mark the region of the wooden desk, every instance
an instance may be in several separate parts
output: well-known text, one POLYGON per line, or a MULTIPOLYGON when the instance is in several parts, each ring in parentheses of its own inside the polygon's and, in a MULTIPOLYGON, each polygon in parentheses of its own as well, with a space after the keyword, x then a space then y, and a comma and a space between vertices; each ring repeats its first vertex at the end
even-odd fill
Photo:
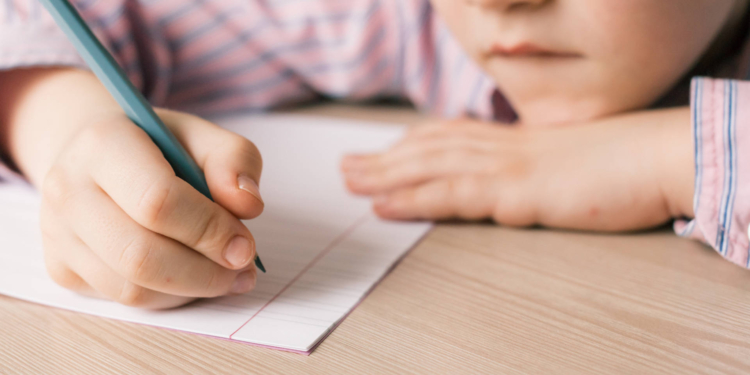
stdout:
MULTIPOLYGON (((668 230, 632 235, 602 235, 540 230, 515 230, 484 224, 449 224, 439 225, 309 357, 189 334, 93 317, 0 297, 0 373, 235 373, 429 373, 579 373, 612 374, 671 373, 750 373, 750 271, 734 266, 700 244, 678 238, 668 230)), ((307 108, 306 112, 412 122, 418 117, 408 111, 352 110, 346 107, 307 108)))

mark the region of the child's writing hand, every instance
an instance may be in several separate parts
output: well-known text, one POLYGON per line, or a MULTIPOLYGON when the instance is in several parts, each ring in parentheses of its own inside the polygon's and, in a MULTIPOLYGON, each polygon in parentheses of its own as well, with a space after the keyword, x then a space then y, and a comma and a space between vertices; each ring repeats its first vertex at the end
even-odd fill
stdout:
POLYGON ((262 167, 261 157, 253 144, 241 137, 196 117, 162 110, 159 114, 204 171, 216 204, 177 177, 158 149, 144 132, 122 114, 103 115, 83 127, 67 142, 47 173, 42 186, 42 208, 41 217, 46 263, 50 275, 60 285, 84 294, 108 298, 124 304, 150 308, 165 308, 183 304, 197 297, 209 297, 246 292, 253 288, 256 276, 254 264, 255 248, 252 235, 238 218, 253 218, 261 213, 263 206, 257 187, 262 167))
POLYGON ((675 216, 692 216, 693 165, 688 109, 644 112, 610 118, 590 123, 537 129, 520 126, 508 126, 464 120, 413 129, 397 146, 382 154, 349 156, 342 163, 347 184, 353 192, 375 196, 374 209, 381 217, 397 219, 491 218, 502 224, 521 226, 539 224, 552 227, 603 230, 627 230, 655 226, 675 216))

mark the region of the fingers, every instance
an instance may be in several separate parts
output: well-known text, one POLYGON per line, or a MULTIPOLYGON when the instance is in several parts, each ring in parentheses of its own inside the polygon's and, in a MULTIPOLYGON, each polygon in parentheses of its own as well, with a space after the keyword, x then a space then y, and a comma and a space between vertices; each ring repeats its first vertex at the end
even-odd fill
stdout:
MULTIPOLYGON (((45 242, 45 259, 49 273, 60 285, 86 295, 108 298, 129 305, 152 308, 163 308, 181 305, 195 298, 247 292, 255 286, 256 272, 252 260, 255 255, 254 241, 249 231, 234 214, 239 213, 249 217, 259 214, 263 206, 252 186, 259 179, 261 167, 257 150, 248 141, 239 142, 237 136, 191 118, 175 120, 185 137, 198 146, 197 154, 205 168, 215 160, 217 176, 231 174, 234 181, 226 190, 233 194, 243 194, 232 198, 231 194, 218 195, 238 203, 233 213, 207 198, 177 177, 158 149, 143 131, 133 125, 123 116, 85 128, 77 135, 46 176, 42 189, 46 233, 59 232, 45 242), (199 138, 207 139, 210 147, 200 148, 199 138), (227 147, 232 140, 236 142, 233 147, 227 147)), ((214 191, 220 178, 209 179, 209 187, 214 191)))
POLYGON ((159 110, 160 116, 204 171, 211 192, 215 201, 237 217, 247 219, 256 217, 263 211, 264 205, 258 186, 260 181, 262 166, 262 159, 255 145, 247 139, 200 118, 181 113, 164 110, 159 110))
MULTIPOLYGON (((432 126, 423 126, 411 131, 402 141, 386 153, 369 155, 349 155, 341 162, 347 186, 353 193, 369 195, 392 195, 400 190, 406 192, 421 188, 415 186, 423 184, 435 188, 441 184, 430 184, 437 180, 460 181, 475 179, 500 180, 505 184, 511 185, 525 179, 532 169, 531 149, 526 141, 529 133, 516 130, 504 129, 495 125, 476 121, 463 120, 448 122, 432 126)), ((438 215, 445 218, 453 213, 438 215)), ((451 206, 446 203, 446 210, 451 206)))
POLYGON ((387 152, 381 154, 348 156, 341 162, 348 188, 354 193, 372 195, 423 182, 434 178, 453 177, 463 174, 487 174, 496 172, 506 161, 498 155, 513 148, 513 144, 508 144, 506 139, 498 138, 498 126, 474 121, 447 121, 434 125, 417 127, 409 131, 404 139, 387 152))
MULTIPOLYGON (((50 205, 61 221, 66 222, 87 247, 110 268, 127 280, 137 285, 163 293, 189 297, 211 297, 223 295, 231 291, 237 291, 237 282, 248 290, 253 287, 234 271, 225 268, 180 243, 150 231, 134 221, 103 192, 97 186, 60 189, 64 191, 78 192, 68 197, 53 197, 50 205)), ((46 180, 57 179, 55 172, 51 171, 46 180)), ((67 182, 53 183, 60 187, 67 182)), ((255 272, 252 267, 248 272, 255 272)))
POLYGON ((490 174, 503 162, 483 150, 477 150, 469 145, 461 144, 454 146, 448 142, 428 142, 392 151, 382 155, 358 156, 349 156, 345 158, 342 164, 347 185, 353 193, 371 195, 389 191, 400 187, 409 186, 439 177, 451 177, 463 174, 490 174))
POLYGON ((525 184, 507 183, 492 176, 475 176, 469 175, 451 178, 436 179, 417 186, 400 189, 391 193, 377 196, 373 201, 374 211, 383 218, 401 220, 419 219, 436 220, 456 218, 470 220, 490 218, 503 225, 523 227, 539 223, 538 213, 533 198, 537 194, 525 184))
POLYGON ((60 285, 76 292, 91 297, 108 299, 129 306, 151 309, 164 309, 184 305, 195 298, 178 296, 157 292, 133 283, 126 280, 105 264, 80 241, 75 242, 67 242, 68 260, 66 266, 61 262, 48 261, 48 274, 60 285))
POLYGON ((224 208, 208 199, 183 180, 175 176, 155 145, 147 139, 147 135, 138 128, 131 126, 108 131, 92 130, 93 134, 86 136, 101 145, 100 157, 90 160, 87 166, 91 177, 122 210, 144 228, 175 240, 199 252, 220 265, 232 269, 241 269, 250 264, 255 255, 255 245, 253 237, 245 225, 224 208))
POLYGON ((481 138, 472 138, 460 136, 452 136, 429 139, 424 139, 406 138, 400 143, 384 153, 374 154, 348 155, 344 160, 342 167, 358 167, 362 168, 367 167, 383 167, 392 165, 400 162, 427 154, 433 154, 439 152, 461 151, 481 153, 488 153, 495 152, 498 148, 497 143, 481 138), (346 165, 351 162, 354 165, 346 165))
POLYGON ((432 122, 410 128, 403 139, 424 139, 437 138, 449 136, 453 137, 460 136, 479 138, 491 138, 502 137, 504 132, 513 131, 513 128, 495 123, 480 121, 469 118, 461 118, 451 120, 432 122))
POLYGON ((190 302, 194 298, 175 296, 157 292, 134 284, 126 280, 105 264, 76 236, 65 228, 50 222, 51 215, 48 205, 42 205, 42 215, 43 240, 45 252, 45 263, 49 276, 59 285, 80 294, 90 297, 108 299, 130 306, 154 309, 159 309, 175 307, 190 302))
POLYGON ((508 173, 515 174, 523 160, 524 153, 504 144, 484 138, 472 138, 456 136, 431 139, 413 139, 398 146, 383 154, 367 155, 349 155, 341 163, 347 185, 353 193, 373 195, 438 178, 449 178, 467 174, 486 175, 500 173, 508 173))
MULTIPOLYGON (((93 298, 103 298, 103 296, 95 290, 73 271, 62 261, 51 257, 52 256, 45 256, 45 265, 48 274, 58 285, 82 295, 93 298)), ((43 239, 45 249, 53 248, 54 246, 53 242, 49 240, 43 239)))
POLYGON ((492 216, 495 198, 493 183, 490 179, 478 177, 462 177, 458 178, 448 178, 435 180, 418 186, 401 189, 389 194, 376 197, 373 202, 375 212, 384 218, 405 220, 410 219, 427 219, 431 220, 452 218, 473 219, 478 219, 492 216))

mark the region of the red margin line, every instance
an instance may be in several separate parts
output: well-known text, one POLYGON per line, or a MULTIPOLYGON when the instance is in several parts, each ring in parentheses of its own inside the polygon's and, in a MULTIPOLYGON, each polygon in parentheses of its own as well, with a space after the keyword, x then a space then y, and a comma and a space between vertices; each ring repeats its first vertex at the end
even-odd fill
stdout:
POLYGON ((293 284, 307 271, 316 263, 342 241, 352 233, 352 232, 369 218, 370 214, 368 213, 360 218, 335 239, 325 248, 286 285, 263 306, 252 316, 236 330, 231 334, 229 335, 229 339, 246 325, 271 303, 293 284))

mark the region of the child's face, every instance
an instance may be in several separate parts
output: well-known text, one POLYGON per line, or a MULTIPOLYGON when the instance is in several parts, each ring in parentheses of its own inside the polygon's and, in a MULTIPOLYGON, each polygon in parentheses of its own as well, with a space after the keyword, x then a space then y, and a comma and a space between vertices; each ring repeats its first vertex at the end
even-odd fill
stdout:
POLYGON ((666 92, 701 56, 736 10, 738 0, 431 0, 434 6, 467 52, 495 81, 517 111, 524 123, 543 124, 583 120, 623 111, 647 106, 666 92))

